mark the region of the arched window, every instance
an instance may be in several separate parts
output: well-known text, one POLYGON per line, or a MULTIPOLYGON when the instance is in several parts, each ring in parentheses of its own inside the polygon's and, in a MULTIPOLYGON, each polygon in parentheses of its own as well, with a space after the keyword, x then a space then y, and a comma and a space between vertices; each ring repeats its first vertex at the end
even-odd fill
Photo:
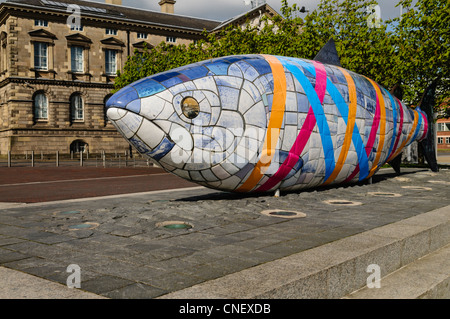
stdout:
POLYGON ((76 122, 83 121, 84 119, 84 109, 83 100, 81 95, 77 93, 74 93, 70 98, 70 106, 71 120, 72 122, 76 122))
POLYGON ((39 92, 34 95, 33 99, 34 119, 37 120, 47 120, 48 118, 48 101, 46 96, 43 92, 39 92))
POLYGON ((81 140, 76 140, 72 142, 70 146, 70 152, 76 153, 83 152, 83 153, 88 152, 89 146, 85 141, 81 140))

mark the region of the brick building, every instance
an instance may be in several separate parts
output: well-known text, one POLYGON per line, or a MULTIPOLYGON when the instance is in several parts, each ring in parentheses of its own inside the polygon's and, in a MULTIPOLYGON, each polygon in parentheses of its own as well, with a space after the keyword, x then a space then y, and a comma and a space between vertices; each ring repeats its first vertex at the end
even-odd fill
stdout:
POLYGON ((110 97, 117 71, 123 68, 128 56, 146 44, 151 47, 163 41, 176 44, 186 44, 201 38, 203 31, 214 32, 232 23, 240 24, 257 22, 262 14, 271 16, 278 14, 269 6, 264 4, 225 22, 194 18, 174 14, 175 0, 160 0, 161 12, 157 12, 126 7, 121 5, 121 0, 107 0, 103 3, 75 0, 9 0, 0 4, 0 154, 12 153, 17 154, 32 150, 47 153, 58 151, 62 153, 73 151, 88 150, 93 153, 122 151, 128 149, 128 144, 105 118, 104 103, 110 97), (78 21, 74 18, 78 12, 80 17, 78 21))
POLYGON ((437 149, 440 150, 446 150, 450 151, 450 118, 445 118, 447 119, 438 119, 437 122, 437 149))

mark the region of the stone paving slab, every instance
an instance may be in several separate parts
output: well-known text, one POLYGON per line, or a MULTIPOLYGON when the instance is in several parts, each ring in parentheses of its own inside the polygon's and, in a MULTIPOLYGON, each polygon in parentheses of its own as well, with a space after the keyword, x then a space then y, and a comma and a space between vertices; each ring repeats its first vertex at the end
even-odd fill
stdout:
POLYGON ((231 194, 198 187, 184 190, 166 191, 91 199, 9 206, 0 206, 0 266, 16 270, 65 285, 68 275, 64 270, 71 264, 79 264, 82 274, 81 289, 110 298, 155 298, 310 249, 443 207, 450 205, 450 171, 446 170, 434 173, 426 169, 408 168, 398 177, 390 169, 382 169, 369 183, 284 194, 280 196, 231 194), (268 209, 302 212, 307 217, 289 218, 261 214, 268 209), (186 229, 167 229, 156 225, 167 221, 179 221, 193 226, 186 229), (330 200, 340 201, 333 204, 330 200))
MULTIPOLYGON (((367 266, 372 265, 379 266, 380 274, 389 274, 405 266, 418 269, 410 264, 423 257, 434 253, 430 247, 439 249, 450 242, 450 205, 406 219, 344 238, 270 262, 266 263, 171 293, 161 297, 165 299, 202 299, 206 298, 249 299, 258 299, 263 298, 274 299, 325 298, 340 298, 361 287, 367 285, 367 266), (434 220, 434 222, 422 224, 424 218, 434 220), (405 225, 411 226, 404 232, 405 225)), ((428 277, 436 279, 430 282, 433 287, 450 276, 450 261, 446 252, 438 258, 438 265, 427 269, 428 277)), ((382 286, 391 285, 391 281, 380 277, 382 286)), ((407 287, 409 282, 405 281, 399 286, 407 287)), ((419 286, 426 284, 428 279, 421 282, 419 286)), ((404 297, 400 293, 397 298, 404 297)), ((421 271, 425 271, 423 264, 421 271)))

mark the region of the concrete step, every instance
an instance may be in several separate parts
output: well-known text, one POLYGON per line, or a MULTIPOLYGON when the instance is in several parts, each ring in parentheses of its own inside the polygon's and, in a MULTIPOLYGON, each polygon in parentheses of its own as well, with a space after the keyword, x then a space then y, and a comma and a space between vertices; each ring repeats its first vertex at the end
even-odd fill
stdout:
MULTIPOLYGON (((377 228, 289 256, 181 290, 159 297, 163 299, 189 299, 228 298, 246 299, 259 298, 277 298, 281 299, 294 298, 343 298, 367 285, 369 277, 374 274, 371 267, 378 267, 382 285, 388 287, 388 274, 405 271, 414 271, 414 267, 422 267, 422 271, 428 272, 428 277, 439 277, 434 287, 427 290, 431 292, 424 295, 419 293, 416 297, 429 296, 443 296, 440 291, 448 286, 448 271, 450 267, 450 260, 447 247, 450 243, 450 206, 445 207, 377 228), (427 268, 430 264, 430 259, 441 264, 439 272, 434 268, 427 268)), ((399 295, 395 298, 403 297, 399 295)))
POLYGON ((0 267, 0 276, 2 285, 0 287, 0 299, 105 299, 104 297, 78 289, 69 289, 67 286, 28 274, 15 270, 9 269, 4 267, 0 267))
POLYGON ((450 245, 447 245, 403 267, 380 279, 379 287, 370 288, 366 286, 346 296, 346 299, 450 299, 450 245))

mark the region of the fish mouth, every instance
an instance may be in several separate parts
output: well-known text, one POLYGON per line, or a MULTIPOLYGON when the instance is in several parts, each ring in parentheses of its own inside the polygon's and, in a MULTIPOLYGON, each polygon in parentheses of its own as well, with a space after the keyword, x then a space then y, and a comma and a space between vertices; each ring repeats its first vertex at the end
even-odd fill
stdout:
POLYGON ((107 117, 121 134, 125 138, 135 147, 138 152, 151 158, 158 161, 169 153, 174 148, 175 144, 167 133, 159 126, 152 121, 132 111, 118 107, 112 107, 107 108, 107 117))

